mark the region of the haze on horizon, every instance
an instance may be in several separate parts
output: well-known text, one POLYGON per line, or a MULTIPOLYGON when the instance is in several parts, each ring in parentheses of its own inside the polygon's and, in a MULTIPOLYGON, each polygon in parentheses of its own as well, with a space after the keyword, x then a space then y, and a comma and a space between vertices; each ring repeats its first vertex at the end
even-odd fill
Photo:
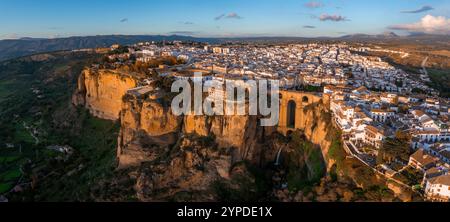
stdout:
POLYGON ((444 35, 450 35, 450 2, 445 0, 388 0, 368 1, 346 0, 286 0, 281 2, 274 0, 176 0, 170 1, 156 0, 152 1, 138 0, 127 2, 116 0, 67 0, 63 1, 43 0, 38 1, 28 0, 0 0, 0 8, 3 9, 0 15, 0 39, 15 39, 24 37, 43 38, 96 35, 122 34, 127 35, 151 35, 155 34, 168 35, 187 35, 197 37, 242 37, 275 36, 310 37, 327 36, 332 37, 358 33, 371 34, 379 34, 385 32, 394 32, 401 35, 406 35, 412 33, 422 33, 444 35))

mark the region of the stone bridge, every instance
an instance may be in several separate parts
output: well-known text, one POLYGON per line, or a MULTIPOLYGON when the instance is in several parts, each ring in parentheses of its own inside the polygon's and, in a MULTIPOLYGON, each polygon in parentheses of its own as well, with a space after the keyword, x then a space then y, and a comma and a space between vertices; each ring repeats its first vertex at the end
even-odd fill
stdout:
POLYGON ((280 112, 278 130, 285 135, 288 131, 292 131, 296 129, 301 129, 301 123, 305 122, 303 113, 304 107, 314 103, 318 103, 322 102, 329 105, 329 101, 328 96, 322 97, 322 94, 318 93, 313 93, 293 91, 280 91, 280 112))

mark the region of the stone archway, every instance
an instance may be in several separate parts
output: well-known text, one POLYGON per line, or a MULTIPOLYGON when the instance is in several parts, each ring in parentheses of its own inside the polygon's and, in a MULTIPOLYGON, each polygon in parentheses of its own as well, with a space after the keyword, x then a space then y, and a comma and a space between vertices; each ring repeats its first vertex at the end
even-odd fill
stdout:
POLYGON ((286 136, 287 131, 295 129, 302 127, 304 121, 304 115, 302 111, 308 105, 321 102, 322 97, 314 94, 294 91, 280 91, 280 112, 279 119, 278 130, 286 136))
POLYGON ((287 117, 287 127, 290 128, 295 128, 296 118, 296 113, 297 105, 295 101, 291 100, 288 102, 287 117))

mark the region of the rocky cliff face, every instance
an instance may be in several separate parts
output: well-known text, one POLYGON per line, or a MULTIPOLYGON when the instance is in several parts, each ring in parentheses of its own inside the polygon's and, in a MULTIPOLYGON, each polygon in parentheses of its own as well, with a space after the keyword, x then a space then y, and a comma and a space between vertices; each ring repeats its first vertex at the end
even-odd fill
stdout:
POLYGON ((260 143, 265 130, 257 124, 258 120, 256 116, 250 116, 246 115, 244 116, 217 116, 213 117, 197 116, 186 116, 184 123, 184 133, 189 134, 196 134, 202 136, 209 136, 213 135, 219 147, 226 148, 231 147, 236 148, 236 152, 234 158, 236 161, 245 160, 249 160, 251 161, 255 159, 256 145, 260 143))
POLYGON ((323 103, 317 103, 315 104, 311 104, 303 109, 303 117, 300 126, 308 140, 317 145, 321 147, 322 154, 327 164, 327 168, 330 169, 335 162, 328 154, 332 142, 330 139, 331 127, 331 123, 332 119, 327 106, 323 103))
MULTIPOLYGON (((329 170, 335 162, 328 154, 331 145, 333 141, 330 136, 333 132, 332 120, 327 97, 322 98, 315 96, 310 96, 316 100, 308 104, 304 104, 299 108, 297 108, 296 113, 295 128, 285 127, 285 118, 288 116, 282 112, 287 112, 286 108, 281 106, 280 125, 277 130, 286 136, 291 132, 297 130, 302 131, 308 141, 309 141, 321 148, 322 153, 329 170)), ((301 93, 300 97, 306 95, 301 93)))
POLYGON ((161 98, 151 98, 147 95, 139 96, 128 94, 123 98, 122 109, 120 116, 121 128, 118 140, 118 149, 117 153, 119 161, 120 167, 136 166, 143 162, 151 161, 159 157, 160 154, 169 149, 169 147, 177 142, 182 123, 182 117, 173 115, 170 107, 166 106, 159 102, 161 98))
POLYGON ((122 98, 128 90, 137 86, 138 80, 129 75, 113 70, 105 70, 85 69, 81 74, 78 80, 78 87, 73 97, 72 102, 76 105, 84 106, 95 116, 104 119, 113 120, 117 120, 122 107, 122 98))
POLYGON ((156 146, 163 147, 167 147, 176 143, 183 136, 190 135, 213 138, 220 148, 232 148, 234 151, 232 157, 234 162, 245 160, 254 160, 257 146, 264 131, 257 124, 257 117, 247 116, 217 116, 213 117, 188 115, 184 116, 174 116, 169 106, 163 104, 170 104, 170 101, 164 101, 163 97, 150 98, 164 92, 151 92, 150 94, 139 96, 134 96, 129 94, 123 99, 122 110, 120 115, 121 127, 121 132, 119 138, 119 144, 118 155, 121 167, 133 166, 138 165, 142 162, 147 162, 155 159, 152 149, 148 149, 144 146, 150 142, 156 146))
MULTIPOLYGON (((185 116, 175 116, 168 105, 167 94, 156 90, 140 95, 129 93, 124 97, 120 116, 121 128, 119 138, 118 157, 121 168, 138 167, 137 183, 135 187, 138 199, 142 201, 162 201, 166 200, 185 201, 216 201, 221 198, 217 190, 216 183, 220 182, 220 186, 229 186, 240 191, 242 184, 242 180, 252 180, 253 175, 249 173, 245 166, 235 166, 244 161, 256 162, 260 160, 259 155, 262 148, 258 145, 264 131, 257 126, 257 118, 249 116, 218 116, 214 117, 189 115, 185 116)), ((268 157, 269 161, 273 161, 273 157, 268 157)))
POLYGON ((140 168, 136 186, 138 200, 147 201, 163 201, 167 200, 182 201, 212 201, 217 200, 216 194, 212 192, 211 185, 218 180, 226 180, 230 179, 231 159, 225 152, 221 152, 217 149, 213 149, 213 143, 205 144, 196 139, 182 138, 179 147, 174 148, 175 150, 171 152, 167 158, 162 158, 157 160, 151 164, 143 164, 140 168))

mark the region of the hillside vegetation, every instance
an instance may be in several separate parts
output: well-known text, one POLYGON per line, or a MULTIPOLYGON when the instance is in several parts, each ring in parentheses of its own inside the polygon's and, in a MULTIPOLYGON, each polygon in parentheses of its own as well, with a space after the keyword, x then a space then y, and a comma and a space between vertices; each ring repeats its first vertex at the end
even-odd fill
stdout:
MULTIPOLYGON (((44 54, 0 63, 0 126, 0 195, 4 194, 11 200, 54 201, 65 201, 102 200, 106 198, 114 198, 114 195, 103 195, 108 190, 103 187, 98 188, 103 182, 111 184, 115 182, 108 179, 114 174, 115 162, 115 151, 118 126, 112 122, 97 119, 92 117, 84 110, 77 110, 71 106, 70 99, 76 84, 76 79, 83 68, 99 58, 97 54, 60 52, 58 53, 44 54), (69 152, 61 152, 50 148, 52 146, 68 146, 74 149, 69 152), (17 196, 14 191, 23 191, 17 196)), ((109 189, 115 189, 115 185, 108 185, 109 189)), ((126 196, 126 192, 116 192, 126 196)))

